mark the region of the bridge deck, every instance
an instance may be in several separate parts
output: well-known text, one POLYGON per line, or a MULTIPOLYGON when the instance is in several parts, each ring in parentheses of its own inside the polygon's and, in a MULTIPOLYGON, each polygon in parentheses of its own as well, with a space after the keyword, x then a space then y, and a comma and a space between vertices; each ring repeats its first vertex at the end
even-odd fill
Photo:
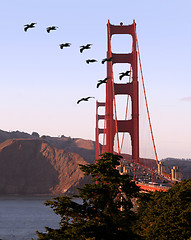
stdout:
POLYGON ((136 183, 136 185, 140 187, 141 190, 146 191, 152 192, 157 191, 161 191, 165 192, 169 190, 168 189, 171 187, 160 186, 148 184, 136 183))

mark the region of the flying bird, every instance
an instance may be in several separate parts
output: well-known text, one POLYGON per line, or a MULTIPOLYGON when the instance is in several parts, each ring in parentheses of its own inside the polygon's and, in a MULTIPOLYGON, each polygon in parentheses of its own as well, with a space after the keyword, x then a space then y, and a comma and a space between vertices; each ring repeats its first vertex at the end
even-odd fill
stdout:
POLYGON ((102 80, 98 80, 97 87, 98 89, 100 85, 104 83, 107 83, 107 80, 110 78, 106 78, 102 80))
POLYGON ((84 45, 80 46, 80 50, 81 54, 85 49, 90 49, 90 48, 92 44, 86 44, 88 45, 84 45))
POLYGON ((108 62, 112 61, 112 57, 108 58, 103 59, 101 63, 103 64, 107 61, 108 62))
POLYGON ((26 33, 29 28, 34 28, 36 26, 34 25, 38 23, 30 23, 32 24, 28 24, 24 25, 24 30, 26 33))
POLYGON ((71 45, 71 43, 66 43, 62 44, 59 45, 61 50, 62 49, 65 47, 70 47, 71 45))
POLYGON ((132 71, 127 70, 129 71, 118 73, 120 74, 119 78, 121 81, 123 77, 126 76, 130 76, 130 72, 132 71))
POLYGON ((46 29, 49 34, 51 30, 55 30, 59 27, 55 26, 50 26, 52 27, 47 27, 46 29))
POLYGON ((97 62, 97 60, 93 59, 90 59, 86 60, 86 62, 87 64, 95 62, 97 62))
POLYGON ((91 98, 96 98, 94 97, 87 97, 85 98, 81 98, 81 99, 77 101, 77 105, 78 104, 82 101, 87 101, 91 98))

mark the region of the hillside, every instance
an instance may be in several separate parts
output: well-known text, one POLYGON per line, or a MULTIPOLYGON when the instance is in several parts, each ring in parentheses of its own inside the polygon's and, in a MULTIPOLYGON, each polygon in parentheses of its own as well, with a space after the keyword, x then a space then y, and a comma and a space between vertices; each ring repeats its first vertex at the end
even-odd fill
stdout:
POLYGON ((51 145, 59 149, 62 149, 66 151, 76 153, 83 157, 87 162, 92 163, 94 162, 95 158, 95 149, 94 151, 95 146, 94 142, 90 140, 86 140, 79 138, 72 138, 63 136, 61 137, 57 137, 43 136, 42 139, 51 145))
POLYGON ((95 144, 94 142, 90 140, 86 140, 79 138, 75 138, 67 137, 63 135, 60 137, 54 137, 46 136, 44 135, 40 137, 38 133, 34 132, 30 134, 23 132, 15 131, 11 132, 7 132, 2 130, 0 130, 0 143, 1 143, 9 139, 41 139, 45 141, 51 145, 59 149, 62 149, 66 151, 76 153, 83 157, 87 162, 93 163, 95 159, 95 144))
MULTIPOLYGON (((18 138, 27 139, 36 138, 36 136, 31 135, 27 133, 18 131, 7 132, 7 131, 0 130, 0 143, 1 143, 7 140, 8 139, 13 139, 18 138)), ((39 136, 38 134, 37 136, 39 136)))
POLYGON ((183 178, 186 179, 191 178, 191 159, 186 159, 170 158, 166 158, 161 160, 164 164, 166 167, 167 171, 173 167, 174 166, 178 166, 180 171, 183 175, 183 178))
POLYGON ((57 149, 41 139, 37 140, 29 139, 18 139, 16 140, 8 140, 0 144, 0 194, 60 194, 67 193, 84 182, 84 178, 83 174, 80 170, 78 164, 86 164, 87 162, 79 155, 75 153, 67 152, 61 149, 57 149))
MULTIPOLYGON (((89 180, 84 177, 78 166, 79 162, 81 164, 93 163, 95 159, 95 145, 93 141, 76 138, 67 137, 63 135, 60 137, 52 137, 44 135, 40 137, 38 133, 34 133, 30 134, 17 131, 11 132, 7 132, 0 130, 0 194, 53 194, 74 193, 76 187, 78 187, 89 180)), ((179 166, 180 170, 183 174, 183 178, 187 178, 191 177, 191 160, 168 158, 162 160, 167 168, 167 171, 174 166, 179 166)), ((140 159, 141 165, 151 168, 157 168, 156 162, 152 159, 140 159)), ((123 153, 124 159, 130 162, 132 161, 131 156, 123 153)))

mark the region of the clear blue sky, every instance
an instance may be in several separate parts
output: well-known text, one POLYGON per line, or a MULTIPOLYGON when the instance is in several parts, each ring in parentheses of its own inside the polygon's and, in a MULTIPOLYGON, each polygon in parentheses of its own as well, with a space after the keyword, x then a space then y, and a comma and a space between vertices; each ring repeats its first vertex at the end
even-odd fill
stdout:
MULTIPOLYGON (((191 16, 190 12, 191 6, 190 0, 130 0, 120 0, 116 1, 102 0, 82 1, 74 0, 8 0, 0 2, 0 27, 1 31, 0 44, 0 56, 1 60, 0 71, 1 86, 0 105, 1 112, 0 129, 7 131, 13 131, 17 130, 31 133, 35 131, 42 135, 56 136, 61 135, 90 139, 94 140, 95 116, 95 100, 91 99, 88 103, 75 104, 80 97, 93 96, 100 101, 105 101, 105 85, 96 90, 96 80, 106 78, 106 65, 99 64, 101 60, 106 57, 107 44, 106 27, 108 18, 112 24, 131 24, 134 18, 137 24, 137 31, 145 83, 156 144, 159 158, 172 157, 191 158, 191 81, 190 77, 191 51, 191 16), (80 54, 79 46, 88 43, 92 43, 92 49, 80 54), (36 21, 36 27, 25 32, 22 25, 36 21), (71 47, 63 50, 59 50, 59 44, 64 42, 72 42, 71 47), (58 30, 48 34, 45 28, 54 25, 58 26, 58 30), (89 58, 96 58, 99 62, 89 65, 84 62, 89 58)), ((127 52, 131 48, 129 36, 113 38, 112 52, 127 52)), ((147 139, 141 142, 147 144, 147 139)), ((123 66, 115 71, 122 70, 123 66)))

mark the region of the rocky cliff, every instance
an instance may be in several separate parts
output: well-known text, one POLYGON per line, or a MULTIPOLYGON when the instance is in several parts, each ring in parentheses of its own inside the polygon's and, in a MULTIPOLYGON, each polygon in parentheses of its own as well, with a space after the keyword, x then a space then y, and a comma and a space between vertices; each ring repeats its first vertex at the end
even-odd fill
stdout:
POLYGON ((57 194, 70 193, 71 190, 79 186, 85 181, 83 174, 79 168, 78 164, 88 164, 79 154, 68 152, 64 150, 53 147, 45 141, 41 139, 10 139, 0 144, 0 194, 57 194))
POLYGON ((59 149, 62 149, 69 152, 77 153, 84 158, 87 162, 92 163, 94 162, 95 158, 95 143, 92 141, 79 138, 75 138, 67 137, 63 135, 60 137, 52 137, 44 135, 40 137, 38 133, 34 132, 30 134, 24 132, 16 131, 8 132, 1 130, 0 131, 0 143, 1 143, 9 139, 40 139, 59 149))

